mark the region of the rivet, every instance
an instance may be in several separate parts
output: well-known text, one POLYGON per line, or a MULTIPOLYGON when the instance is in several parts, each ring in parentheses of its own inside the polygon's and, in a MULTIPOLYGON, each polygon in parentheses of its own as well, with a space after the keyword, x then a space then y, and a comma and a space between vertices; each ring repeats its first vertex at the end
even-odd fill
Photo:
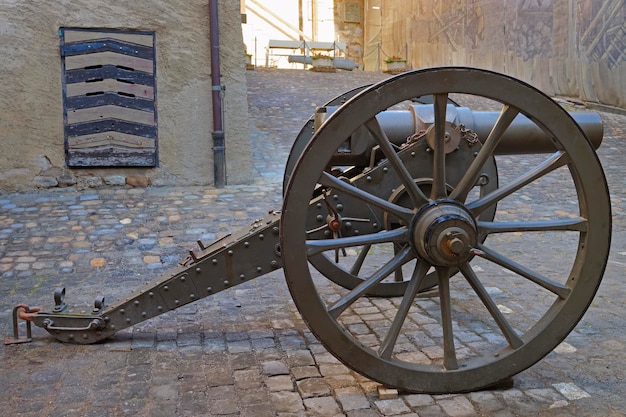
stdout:
POLYGON ((162 306, 158 306, 157 309, 158 311, 162 311, 163 309, 163 307, 162 306))
POLYGON ((259 266, 256 268, 257 272, 260 272, 258 273, 262 272, 262 268, 263 267, 259 266))
POLYGON ((116 328, 116 326, 115 325, 111 325, 108 327, 112 330, 115 330, 116 328))
POLYGON ((119 310, 120 314, 123 314, 121 315, 125 314, 125 310, 124 309, 121 309, 119 310))
POLYGON ((250 244, 248 244, 250 243, 246 241, 245 243, 244 241, 244 247, 248 248, 250 244))
POLYGON ((196 297, 196 295, 194 294, 190 294, 190 298, 193 299, 197 298, 196 297))
POLYGON ((147 314, 145 311, 141 313, 142 317, 146 317, 147 315, 147 314))
POLYGON ((245 275, 244 274, 240 274, 239 277, 241 280, 245 280, 245 275))
POLYGON ((208 293, 212 293, 213 289, 212 291, 212 287, 207 287, 207 291, 208 293))
POLYGON ((110 321, 110 317, 109 316, 105 316, 104 319, 105 323, 106 322, 110 321))
POLYGON ((259 237, 260 240, 263 240, 264 238, 264 234, 260 234, 259 237))
POLYGON ((224 286, 229 286, 229 284, 230 284, 228 280, 224 280, 224 286))
POLYGON ((174 303, 177 305, 181 302, 177 299, 173 301, 175 302, 174 303))
POLYGON ((164 292, 165 291, 168 291, 169 289, 169 288, 167 285, 163 287, 164 292))
POLYGON ((317 208, 320 209, 322 208, 322 205, 319 201, 316 205, 317 208))
POLYGON ((351 222, 347 222, 344 224, 345 228, 350 229, 352 227, 352 223, 351 222))
POLYGON ((326 237, 330 237, 331 236, 331 232, 329 230, 325 230, 324 232, 324 236, 326 237))
POLYGON ((273 227, 273 229, 272 230, 275 235, 278 235, 279 233, 279 228, 277 227, 273 227))
POLYGON ((186 278, 184 275, 180 277, 180 281, 183 282, 185 282, 186 278))
POLYGON ((417 154, 413 151, 413 153, 412 151, 410 155, 412 156, 410 157, 415 157, 416 155, 417 154))
POLYGON ((388 167, 384 167, 382 171, 385 173, 389 172, 388 171, 388 167))
POLYGON ((218 261, 217 259, 212 259, 212 263, 215 265, 217 265, 218 261))
POLYGON ((336 209, 338 211, 343 211, 344 206, 342 205, 344 204, 337 204, 336 209))
POLYGON ((202 268, 198 267, 195 269, 196 273, 201 273, 201 269, 202 268))
POLYGON ((83 336, 82 336, 84 340, 87 340, 88 339, 88 335, 87 334, 83 334, 83 336))
POLYGON ((278 268, 278 262, 276 260, 272 260, 270 264, 271 264, 272 268, 278 268))
POLYGON ((378 224, 377 223, 373 223, 372 225, 374 229, 377 229, 378 228, 378 224))
POLYGON ((323 217, 322 215, 318 215, 317 214, 316 219, 318 222, 322 222, 323 221, 323 217))
POLYGON ((135 302, 134 300, 134 305, 137 306, 139 306, 140 303, 137 299, 135 302))
POLYGON ((367 176, 366 179, 369 183, 370 182, 372 181, 372 177, 371 176, 367 176))
POLYGON ((75 339, 74 338, 74 335, 72 334, 71 334, 67 337, 71 340, 75 339))
POLYGON ((432 153, 432 149, 429 147, 427 148, 426 149, 427 154, 428 153, 432 153))
POLYGON ((361 232, 357 229, 355 229, 353 233, 356 235, 357 235, 361 232))
POLYGON ((231 250, 230 250, 226 253, 230 256, 231 256, 235 253, 231 250))
POLYGON ((148 293, 149 297, 153 297, 154 295, 154 293, 152 292, 150 292, 148 293))
POLYGON ((126 321, 126 323, 131 323, 131 319, 129 318, 127 318, 126 321))
POLYGON ((338 199, 339 201, 339 196, 336 194, 332 196, 333 200, 337 201, 338 199))

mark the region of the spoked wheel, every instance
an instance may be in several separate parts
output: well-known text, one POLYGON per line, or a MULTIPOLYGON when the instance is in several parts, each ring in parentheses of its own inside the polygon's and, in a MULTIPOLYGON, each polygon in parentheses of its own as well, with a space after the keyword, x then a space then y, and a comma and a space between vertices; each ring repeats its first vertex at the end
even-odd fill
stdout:
POLYGON ((490 386, 531 366, 557 346, 574 327, 589 306, 603 275, 609 251, 611 219, 609 196, 601 166, 589 142, 571 117, 547 96, 525 83, 494 72, 467 68, 436 68, 405 73, 384 81, 354 97, 332 115, 310 141, 294 169, 285 193, 281 223, 281 246, 287 283, 297 308, 312 331, 331 353, 352 369, 386 385, 416 392, 441 393, 468 391, 490 386), (375 119, 377 113, 407 99, 433 93, 434 138, 429 191, 419 186, 375 119), (449 158, 444 152, 446 105, 449 94, 465 94, 497 104, 500 115, 470 165, 452 188, 446 180, 449 158), (350 133, 363 126, 370 131, 402 183, 406 196, 400 199, 384 199, 361 189, 356 181, 337 179, 325 170, 332 155, 350 133), (336 239, 317 239, 307 232, 311 197, 319 184, 329 190, 344 193, 396 220, 394 227, 336 239), (548 156, 513 157, 502 161, 509 170, 505 175, 499 160, 499 187, 483 196, 472 192, 487 161, 494 156, 499 142, 517 115, 531 119, 554 143, 554 153, 548 156), (361 283, 352 289, 344 289, 317 272, 308 261, 323 252, 379 244, 395 245, 397 249, 368 257, 370 268, 361 268, 361 283), (403 296, 389 299, 370 298, 366 293, 405 265, 414 265, 403 296), (436 273, 438 292, 431 299, 417 296, 430 270, 436 273), (495 220, 484 220, 479 216, 498 203, 495 220), (458 269, 462 273, 451 277, 451 270, 458 269))
MULTIPOLYGON (((347 259, 343 259, 340 266, 339 261, 339 251, 335 251, 335 256, 327 254, 321 254, 309 258, 309 262, 324 276, 345 288, 352 289, 362 283, 362 279, 359 275, 362 266, 371 249, 371 245, 366 245, 352 252, 358 254, 347 259)), ((284 193, 297 161, 304 151, 314 132, 316 114, 312 116, 302 128, 292 146, 286 165, 283 182, 283 193, 284 193)), ((394 273, 394 278, 381 281, 377 286, 370 288, 367 294, 372 296, 389 297, 400 296, 405 293, 409 281, 399 270, 394 273)), ((497 171, 494 157, 486 163, 483 171, 490 180, 478 186, 478 192, 482 195, 493 190, 497 185, 497 171)), ((318 109, 324 117, 328 108, 338 107, 370 86, 365 85, 346 92, 334 98, 318 109)), ((369 217, 358 210, 355 214, 354 206, 342 202, 337 205, 346 209, 342 212, 343 222, 347 224, 362 221, 362 217, 369 217)), ((338 214, 332 203, 325 200, 317 203, 323 210, 315 212, 309 211, 312 216, 325 218, 329 216, 338 214)), ((417 159, 411 165, 411 171, 414 175, 418 172, 423 172, 428 177, 431 170, 428 163, 424 165, 422 159, 417 159)), ((392 194, 387 196, 389 190, 385 190, 381 193, 376 193, 378 197, 394 200, 406 197, 406 192, 400 189, 396 190, 395 183, 392 194)), ((437 285, 436 273, 432 270, 424 280, 421 290, 426 291, 437 285)), ((415 104, 433 104, 433 95, 426 95, 411 98, 410 103, 415 104)), ((365 166, 354 166, 349 170, 342 173, 352 177, 362 172, 365 166)), ((484 212, 480 218, 492 220, 495 210, 495 205, 484 212)), ((423 178, 417 185, 423 188, 430 188, 432 181, 428 178, 423 178)), ((329 236, 333 236, 330 221, 325 231, 329 236)), ((448 96, 447 103, 455 107, 460 106, 448 96)), ((463 160, 455 161, 457 165, 461 166, 467 163, 467 155, 463 160)), ((319 187, 315 195, 317 198, 322 192, 323 188, 319 187)), ((335 168, 330 164, 326 167, 326 171, 331 171, 335 168)), ((453 269, 450 274, 455 274, 459 270, 453 269)), ((425 148, 425 138, 423 145, 417 148, 425 148)), ((342 250, 341 255, 345 257, 346 252, 342 250)), ((318 225, 313 222, 312 228, 318 225)))

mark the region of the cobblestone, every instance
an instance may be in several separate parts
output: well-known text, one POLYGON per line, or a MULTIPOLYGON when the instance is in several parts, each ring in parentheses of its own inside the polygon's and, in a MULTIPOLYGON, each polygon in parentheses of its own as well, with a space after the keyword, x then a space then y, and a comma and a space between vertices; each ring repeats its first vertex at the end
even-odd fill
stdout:
MULTIPOLYGON (((4 415, 29 416, 198 416, 202 415, 277 416, 328 416, 369 417, 385 415, 424 416, 625 416, 624 376, 626 357, 624 326, 626 291, 622 285, 626 263, 626 184, 622 173, 626 164, 625 116, 601 113, 605 124, 605 140, 598 153, 608 177, 613 213, 613 243, 604 280, 588 312, 566 341, 539 363, 497 388, 459 395, 439 396, 402 393, 396 399, 381 400, 376 397, 377 384, 341 365, 311 334, 292 302, 280 270, 123 331, 103 343, 90 346, 63 345, 55 341, 39 328, 33 328, 34 344, 0 347, 0 406, 4 415)), ((294 137, 318 105, 340 93, 384 77, 380 73, 313 73, 302 71, 258 71, 249 72, 250 131, 256 174, 250 185, 229 186, 224 189, 114 186, 92 190, 60 189, 0 195, 0 332, 9 335, 11 308, 19 302, 49 305, 54 287, 67 286, 67 301, 79 309, 90 309, 94 298, 104 294, 109 301, 117 299, 175 265, 199 239, 211 241, 247 225, 271 209, 281 207, 283 169, 294 137)), ((429 297, 415 301, 420 310, 410 312, 411 329, 400 339, 399 346, 425 346, 411 357, 441 358, 441 328, 436 324, 440 306, 429 297)), ((377 299, 357 306, 345 322, 363 343, 375 345, 393 318, 394 300, 377 299)), ((456 336, 459 344, 470 348, 502 337, 483 325, 458 322, 456 336)), ((505 312, 533 315, 511 300, 512 295, 492 284, 486 288, 505 312)), ((540 192, 529 192, 504 211, 510 217, 524 213, 530 202, 544 197, 540 192)), ((547 188, 557 199, 546 206, 548 210, 567 212, 568 203, 556 181, 547 188)), ((529 247, 524 247, 542 268, 554 264, 529 247)), ((515 159, 506 156, 497 163, 515 168, 515 159)))

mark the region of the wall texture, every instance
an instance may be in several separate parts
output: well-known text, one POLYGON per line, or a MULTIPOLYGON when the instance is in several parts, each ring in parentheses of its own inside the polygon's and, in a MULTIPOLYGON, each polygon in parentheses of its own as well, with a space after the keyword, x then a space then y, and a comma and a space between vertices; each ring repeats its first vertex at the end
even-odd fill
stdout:
POLYGON ((549 94, 576 97, 589 101, 626 108, 626 0, 452 0, 448 1, 432 0, 336 0, 336 17, 349 3, 362 5, 365 37, 358 31, 345 30, 349 24, 336 20, 338 33, 344 37, 343 42, 363 42, 365 70, 376 70, 379 65, 384 69, 383 59, 393 55, 408 56, 409 63, 415 68, 446 65, 466 65, 487 68, 506 73, 531 83, 549 94))
POLYGON ((382 40, 383 50, 393 51, 408 43, 409 59, 417 68, 438 65, 471 65, 497 70, 527 81, 548 93, 575 97, 626 108, 626 1, 622 0, 508 0, 500 2, 485 0, 461 0, 444 2, 432 0, 402 2, 382 0, 383 21, 382 40))
MULTIPOLYGON (((86 0, 44 2, 33 0, 0 0, 0 141, 0 190, 26 190, 38 186, 47 187, 61 185, 91 186, 122 183, 133 178, 141 183, 180 185, 204 185, 213 183, 213 167, 209 27, 208 0, 134 1, 111 0, 106 2, 86 0), (65 168, 62 85, 59 31, 60 27, 155 31, 156 45, 159 167, 153 168, 89 168, 71 169, 65 168)), ((222 71, 222 84, 226 86, 224 97, 227 165, 227 182, 231 184, 250 181, 252 169, 248 131, 245 68, 239 4, 230 0, 219 0, 219 7, 222 71)))

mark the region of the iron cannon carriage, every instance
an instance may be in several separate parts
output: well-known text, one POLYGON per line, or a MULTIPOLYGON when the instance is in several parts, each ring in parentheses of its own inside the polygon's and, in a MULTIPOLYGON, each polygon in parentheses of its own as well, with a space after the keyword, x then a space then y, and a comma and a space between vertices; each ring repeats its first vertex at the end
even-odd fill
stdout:
POLYGON ((611 218, 609 195, 602 168, 594 150, 602 143, 602 123, 597 113, 565 111, 559 104, 528 84, 494 72, 474 68, 442 67, 404 73, 341 95, 320 108, 299 133, 287 162, 283 187, 283 206, 248 227, 211 244, 199 243, 199 250, 193 251, 177 267, 110 305, 98 296, 91 312, 77 312, 65 304, 65 288, 54 292, 55 306, 49 312, 19 304, 14 310, 14 342, 25 341, 17 335, 19 318, 41 327, 62 342, 85 344, 98 342, 127 327, 282 268, 294 302, 306 324, 329 351, 350 368, 384 385, 414 392, 441 393, 469 391, 493 385, 528 368, 549 353, 572 331, 590 304, 603 276, 610 246, 611 218), (521 195, 525 202, 542 205, 523 193, 528 189, 549 181, 553 174, 566 178, 571 190, 563 193, 563 206, 538 219, 510 208, 507 201, 521 195), (535 235, 554 243, 554 269, 537 268, 519 253, 532 248, 535 235), (496 156, 537 153, 535 164, 516 167, 516 175, 503 175, 497 165, 496 156), (468 96, 497 110, 481 111, 459 106, 468 96), (372 301, 381 307, 382 314, 353 314, 372 301), (517 309, 516 315, 498 301, 503 293, 517 309), (525 306, 533 306, 533 314, 525 314, 525 306))

